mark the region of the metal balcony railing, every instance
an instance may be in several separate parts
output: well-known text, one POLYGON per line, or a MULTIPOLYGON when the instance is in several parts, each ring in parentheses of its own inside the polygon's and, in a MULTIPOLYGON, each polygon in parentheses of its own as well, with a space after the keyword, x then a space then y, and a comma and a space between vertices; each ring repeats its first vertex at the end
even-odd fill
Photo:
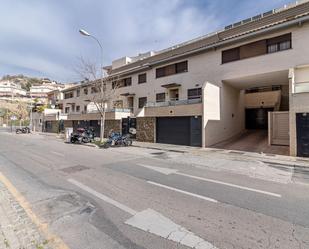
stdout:
POLYGON ((196 98, 194 99, 176 100, 167 101, 161 102, 147 102, 145 107, 163 107, 172 106, 187 105, 201 103, 202 101, 202 99, 200 98, 196 98))
MULTIPOLYGON (((114 109, 109 109, 105 111, 107 112, 114 112, 129 113, 133 111, 133 108, 112 108, 114 109)), ((93 110, 82 111, 79 113, 84 114, 95 113, 99 113, 99 111, 95 109, 93 110)))

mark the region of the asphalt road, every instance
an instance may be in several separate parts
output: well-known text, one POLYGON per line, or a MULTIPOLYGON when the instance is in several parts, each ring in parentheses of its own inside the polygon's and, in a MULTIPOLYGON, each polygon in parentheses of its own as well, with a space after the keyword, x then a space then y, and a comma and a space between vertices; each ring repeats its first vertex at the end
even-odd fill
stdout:
POLYGON ((30 203, 35 214, 48 224, 50 230, 57 234, 72 249, 134 248, 138 249, 207 248, 227 249, 232 248, 277 248, 284 249, 309 248, 309 169, 298 170, 276 167, 257 161, 243 161, 213 153, 205 157, 133 147, 127 148, 115 148, 104 150, 77 145, 66 144, 54 137, 38 135, 17 135, 1 131, 0 136, 0 170, 15 186, 30 203))

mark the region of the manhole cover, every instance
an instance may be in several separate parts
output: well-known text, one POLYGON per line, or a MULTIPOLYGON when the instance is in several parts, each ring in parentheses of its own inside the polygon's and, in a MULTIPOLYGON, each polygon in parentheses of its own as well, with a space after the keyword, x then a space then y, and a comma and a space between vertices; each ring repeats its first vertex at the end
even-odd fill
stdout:
POLYGON ((88 170, 90 168, 82 165, 75 165, 77 166, 73 166, 61 169, 61 171, 65 172, 66 173, 74 173, 79 172, 84 170, 88 170))

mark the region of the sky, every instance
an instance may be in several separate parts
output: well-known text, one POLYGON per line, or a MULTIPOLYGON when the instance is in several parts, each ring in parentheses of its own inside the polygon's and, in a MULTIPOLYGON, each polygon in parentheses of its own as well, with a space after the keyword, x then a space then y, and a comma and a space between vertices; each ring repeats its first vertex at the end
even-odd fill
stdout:
POLYGON ((100 64, 100 57, 98 45, 92 39, 80 35, 78 31, 81 28, 96 36, 103 46, 103 65, 110 65, 113 60, 126 56, 133 56, 143 52, 160 50, 218 30, 230 24, 266 11, 282 6, 291 1, 283 0, 150 0, 0 0, 0 77, 9 74, 21 74, 38 77, 45 77, 65 83, 74 82, 81 80, 79 75, 76 71, 81 57, 96 64, 100 64))

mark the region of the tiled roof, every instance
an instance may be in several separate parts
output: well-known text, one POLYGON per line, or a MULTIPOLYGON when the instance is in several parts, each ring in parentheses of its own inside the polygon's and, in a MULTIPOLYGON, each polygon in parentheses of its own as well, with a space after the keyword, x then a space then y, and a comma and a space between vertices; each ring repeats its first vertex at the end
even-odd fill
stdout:
POLYGON ((137 61, 112 70, 111 74, 116 74, 132 69, 138 68, 148 64, 167 59, 192 51, 194 51, 203 48, 203 47, 214 46, 220 42, 230 40, 236 37, 239 37, 262 30, 293 20, 309 15, 309 2, 305 0, 299 3, 297 3, 289 7, 278 10, 272 14, 264 16, 256 20, 251 20, 250 22, 242 23, 238 26, 223 30, 179 45, 175 46, 171 48, 160 51, 153 56, 148 57, 142 60, 137 61))

